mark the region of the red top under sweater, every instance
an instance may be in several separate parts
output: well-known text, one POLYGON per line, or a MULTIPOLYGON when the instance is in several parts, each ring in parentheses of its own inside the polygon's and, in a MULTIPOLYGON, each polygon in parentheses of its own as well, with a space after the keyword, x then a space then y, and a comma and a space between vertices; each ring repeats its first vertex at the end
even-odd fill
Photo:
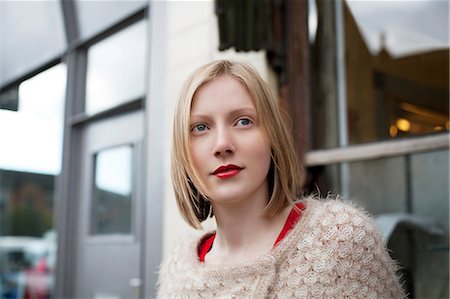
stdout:
MULTIPOLYGON (((306 208, 301 202, 296 204, 297 209, 292 208, 283 228, 276 240, 273 247, 274 247, 281 241, 297 222, 301 216, 301 212, 306 208)), ((198 248, 198 254, 200 262, 204 262, 206 254, 211 250, 216 235, 215 233, 202 240, 198 248)))

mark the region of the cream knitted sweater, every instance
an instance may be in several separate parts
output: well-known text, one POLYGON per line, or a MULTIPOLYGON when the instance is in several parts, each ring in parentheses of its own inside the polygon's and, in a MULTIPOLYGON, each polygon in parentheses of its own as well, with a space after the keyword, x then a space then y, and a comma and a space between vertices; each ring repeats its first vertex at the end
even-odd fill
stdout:
POLYGON ((404 294, 395 273, 396 266, 387 253, 383 239, 370 218, 366 213, 348 203, 337 200, 325 200, 307 199, 303 201, 306 207, 299 221, 277 246, 266 255, 242 264, 230 266, 217 266, 199 262, 197 251, 198 241, 193 241, 177 249, 171 257, 162 264, 159 277, 158 298, 336 298, 403 298, 404 294))

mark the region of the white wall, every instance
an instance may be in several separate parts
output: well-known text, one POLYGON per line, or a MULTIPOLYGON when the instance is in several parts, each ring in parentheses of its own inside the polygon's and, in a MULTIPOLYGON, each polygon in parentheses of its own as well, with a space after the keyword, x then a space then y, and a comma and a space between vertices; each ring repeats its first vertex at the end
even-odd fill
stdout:
MULTIPOLYGON (((252 64, 261 74, 265 80, 271 82, 271 86, 275 88, 275 78, 265 61, 265 52, 237 53, 233 50, 218 52, 218 22, 214 10, 214 1, 169 1, 167 5, 167 60, 165 96, 164 135, 168 137, 164 141, 164 165, 165 169, 164 178, 163 235, 163 257, 170 253, 170 249, 178 244, 188 237, 202 232, 197 232, 189 227, 182 219, 177 208, 170 178, 170 161, 172 128, 173 112, 181 87, 187 77, 196 69, 202 65, 213 60, 221 59, 244 60, 252 64)), ((214 228, 214 221, 206 221, 205 230, 210 230, 214 228)))

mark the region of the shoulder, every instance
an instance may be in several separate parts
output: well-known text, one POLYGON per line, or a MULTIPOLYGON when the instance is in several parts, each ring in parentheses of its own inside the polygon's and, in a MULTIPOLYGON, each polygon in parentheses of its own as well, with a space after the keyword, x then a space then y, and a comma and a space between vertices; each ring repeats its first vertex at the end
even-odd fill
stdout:
POLYGON ((174 264, 180 265, 184 263, 192 264, 198 261, 198 250, 200 245, 215 232, 210 232, 206 233, 202 232, 197 233, 192 235, 187 239, 169 249, 167 256, 163 260, 161 267, 166 267, 176 265, 174 264))
POLYGON ((305 200, 306 212, 311 215, 305 225, 309 227, 309 234, 322 241, 333 242, 339 242, 342 248, 344 242, 358 246, 362 246, 368 249, 385 246, 381 233, 370 214, 365 210, 353 202, 336 197, 323 199, 313 198, 309 198, 305 200))
POLYGON ((339 196, 331 196, 324 198, 317 197, 311 196, 299 201, 304 203, 307 207, 311 207, 324 213, 336 214, 342 212, 349 212, 353 214, 358 214, 366 217, 370 217, 370 214, 364 209, 356 203, 350 200, 346 200, 339 196))
POLYGON ((314 214, 313 221, 318 221, 320 225, 325 227, 342 225, 346 224, 355 227, 363 227, 370 231, 377 230, 376 225, 371 215, 366 210, 349 200, 344 200, 337 196, 334 198, 323 198, 309 197, 303 201, 308 211, 312 214, 314 214))
POLYGON ((209 235, 209 233, 202 236, 199 234, 195 234, 188 239, 168 250, 170 253, 165 256, 159 268, 157 287, 157 298, 165 298, 185 286, 190 277, 195 276, 196 271, 200 267, 200 263, 198 259, 198 244, 209 235))
POLYGON ((403 294, 395 274, 397 267, 396 263, 390 258, 382 235, 369 213, 354 203, 337 198, 333 199, 318 199, 310 198, 305 201, 306 208, 305 213, 309 208, 310 218, 306 225, 308 228, 304 234, 298 238, 297 248, 299 252, 304 252, 305 259, 301 261, 308 265, 315 274, 329 273, 336 288, 332 290, 345 293, 350 297, 365 297, 370 294, 376 294, 382 298, 402 298, 403 294), (350 286, 358 286, 354 288, 350 286))

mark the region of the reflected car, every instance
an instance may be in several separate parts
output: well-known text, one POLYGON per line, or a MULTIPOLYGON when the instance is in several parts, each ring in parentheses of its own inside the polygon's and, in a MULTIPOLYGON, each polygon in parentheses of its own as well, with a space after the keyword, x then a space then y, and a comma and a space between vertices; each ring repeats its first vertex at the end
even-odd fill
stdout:
POLYGON ((16 236, 4 236, 0 237, 0 298, 13 299, 24 299, 28 298, 45 299, 50 298, 53 288, 53 275, 56 253, 56 237, 55 232, 51 231, 44 234, 43 238, 16 236))

